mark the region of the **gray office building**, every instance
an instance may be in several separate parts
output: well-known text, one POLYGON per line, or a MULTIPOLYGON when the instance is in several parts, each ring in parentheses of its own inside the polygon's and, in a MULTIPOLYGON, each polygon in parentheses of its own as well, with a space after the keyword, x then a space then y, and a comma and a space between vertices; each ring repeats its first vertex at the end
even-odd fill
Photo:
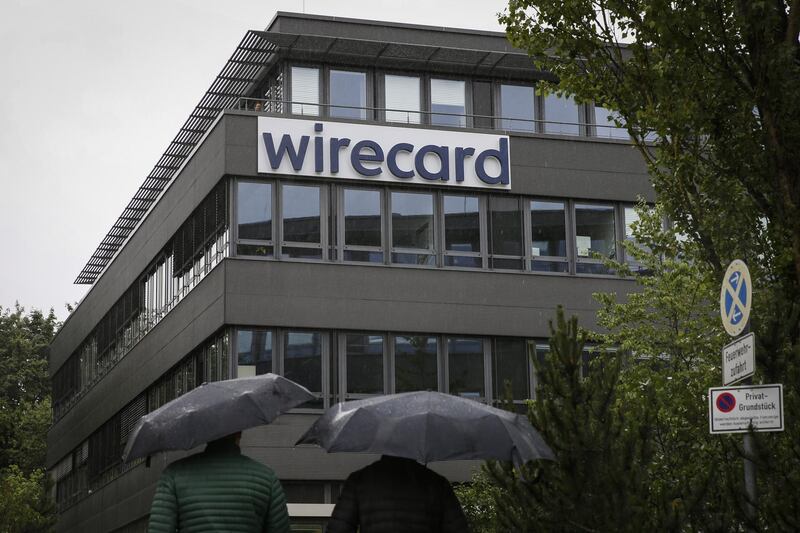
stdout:
MULTIPOLYGON (((75 281, 93 286, 52 342, 53 423, 48 435, 47 460, 59 513, 58 531, 143 531, 156 482, 165 465, 186 454, 171 452, 124 464, 120 455, 138 418, 204 382, 275 371, 310 388, 320 399, 243 435, 243 452, 273 468, 285 487, 297 531, 320 531, 347 475, 377 458, 360 454, 328 454, 317 447, 293 444, 324 408, 338 402, 385 393, 431 389, 493 403, 501 397, 508 381, 516 403, 533 397, 536 377, 528 356, 546 351, 549 321, 559 303, 588 327, 595 325, 594 291, 627 292, 633 284, 607 271, 596 254, 622 258, 637 198, 655 199, 641 157, 602 107, 540 91, 544 74, 500 33, 279 13, 266 30, 248 32, 75 281)), ((454 482, 468 480, 474 463, 454 462, 432 465, 454 482)))

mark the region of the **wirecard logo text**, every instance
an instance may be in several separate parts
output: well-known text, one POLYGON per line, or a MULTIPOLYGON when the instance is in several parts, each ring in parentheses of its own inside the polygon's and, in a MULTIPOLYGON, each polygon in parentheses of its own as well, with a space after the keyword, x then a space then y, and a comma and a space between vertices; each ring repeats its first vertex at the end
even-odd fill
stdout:
POLYGON ((509 140, 507 136, 332 122, 313 122, 306 120, 258 117, 259 148, 258 172, 383 181, 396 181, 453 186, 510 189, 509 140))

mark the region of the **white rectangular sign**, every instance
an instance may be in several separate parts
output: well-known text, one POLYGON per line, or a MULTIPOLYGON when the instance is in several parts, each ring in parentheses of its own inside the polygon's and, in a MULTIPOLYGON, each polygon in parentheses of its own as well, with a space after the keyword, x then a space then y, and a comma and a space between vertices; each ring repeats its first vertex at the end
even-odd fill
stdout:
POLYGON ((723 385, 727 386, 753 375, 755 371, 755 362, 754 333, 742 337, 724 347, 722 351, 722 359, 723 385))
POLYGON ((509 136, 440 130, 266 117, 258 117, 258 173, 365 180, 384 183, 388 182, 507 190, 511 189, 509 136))
POLYGON ((751 424, 755 432, 784 431, 783 402, 783 392, 781 384, 734 387, 709 388, 709 427, 710 433, 747 433, 751 424))

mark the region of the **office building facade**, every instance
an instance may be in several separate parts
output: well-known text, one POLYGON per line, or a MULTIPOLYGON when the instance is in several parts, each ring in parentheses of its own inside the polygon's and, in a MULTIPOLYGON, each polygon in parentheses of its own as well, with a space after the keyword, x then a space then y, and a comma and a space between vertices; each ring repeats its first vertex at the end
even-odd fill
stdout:
MULTIPOLYGON (((654 200, 642 159, 603 108, 541 91, 549 74, 535 70, 529 58, 497 33, 279 13, 265 30, 247 34, 76 280, 93 286, 52 342, 53 423, 48 436, 48 461, 62 531, 137 531, 144 528, 156 480, 164 466, 183 453, 166 453, 124 465, 120 455, 137 418, 204 382, 275 371, 306 386, 320 397, 269 425, 244 432, 243 451, 273 468, 285 486, 296 527, 317 531, 348 474, 376 458, 359 454, 328 454, 316 447, 293 444, 323 409, 337 402, 376 394, 431 389, 492 403, 503 396, 507 382, 516 404, 533 397, 536 378, 529 357, 546 351, 548 323, 560 303, 587 327, 595 325, 593 292, 627 292, 633 285, 605 269, 598 255, 622 258, 637 199, 654 200)), ((473 463, 457 462, 433 465, 453 481, 468 480, 473 463)))

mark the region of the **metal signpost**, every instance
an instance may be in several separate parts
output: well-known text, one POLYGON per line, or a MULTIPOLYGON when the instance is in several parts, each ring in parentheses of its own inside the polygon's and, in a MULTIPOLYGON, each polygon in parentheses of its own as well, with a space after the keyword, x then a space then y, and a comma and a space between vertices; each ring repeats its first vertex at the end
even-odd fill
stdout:
MULTIPOLYGON (((724 329, 731 337, 738 337, 742 332, 749 333, 749 317, 752 300, 752 285, 748 268, 743 261, 736 259, 729 266, 723 279, 720 296, 720 311, 724 329)), ((751 521, 755 521, 757 497, 756 490, 756 465, 750 458, 754 452, 754 444, 749 424, 743 438, 744 458, 744 473, 747 513, 751 521)), ((709 403, 710 431, 714 433, 714 413, 731 417, 739 414, 736 409, 737 397, 731 390, 719 391, 715 396, 714 389, 709 389, 709 403)), ((749 372, 737 372, 735 362, 733 370, 726 362, 725 348, 723 351, 723 383, 729 384, 754 374, 754 356, 749 372), (728 376, 731 369, 735 375, 728 376)), ((726 346, 732 356, 731 363, 738 359, 737 339, 732 345, 726 346)), ((749 335, 751 348, 754 344, 754 336, 749 335)))

